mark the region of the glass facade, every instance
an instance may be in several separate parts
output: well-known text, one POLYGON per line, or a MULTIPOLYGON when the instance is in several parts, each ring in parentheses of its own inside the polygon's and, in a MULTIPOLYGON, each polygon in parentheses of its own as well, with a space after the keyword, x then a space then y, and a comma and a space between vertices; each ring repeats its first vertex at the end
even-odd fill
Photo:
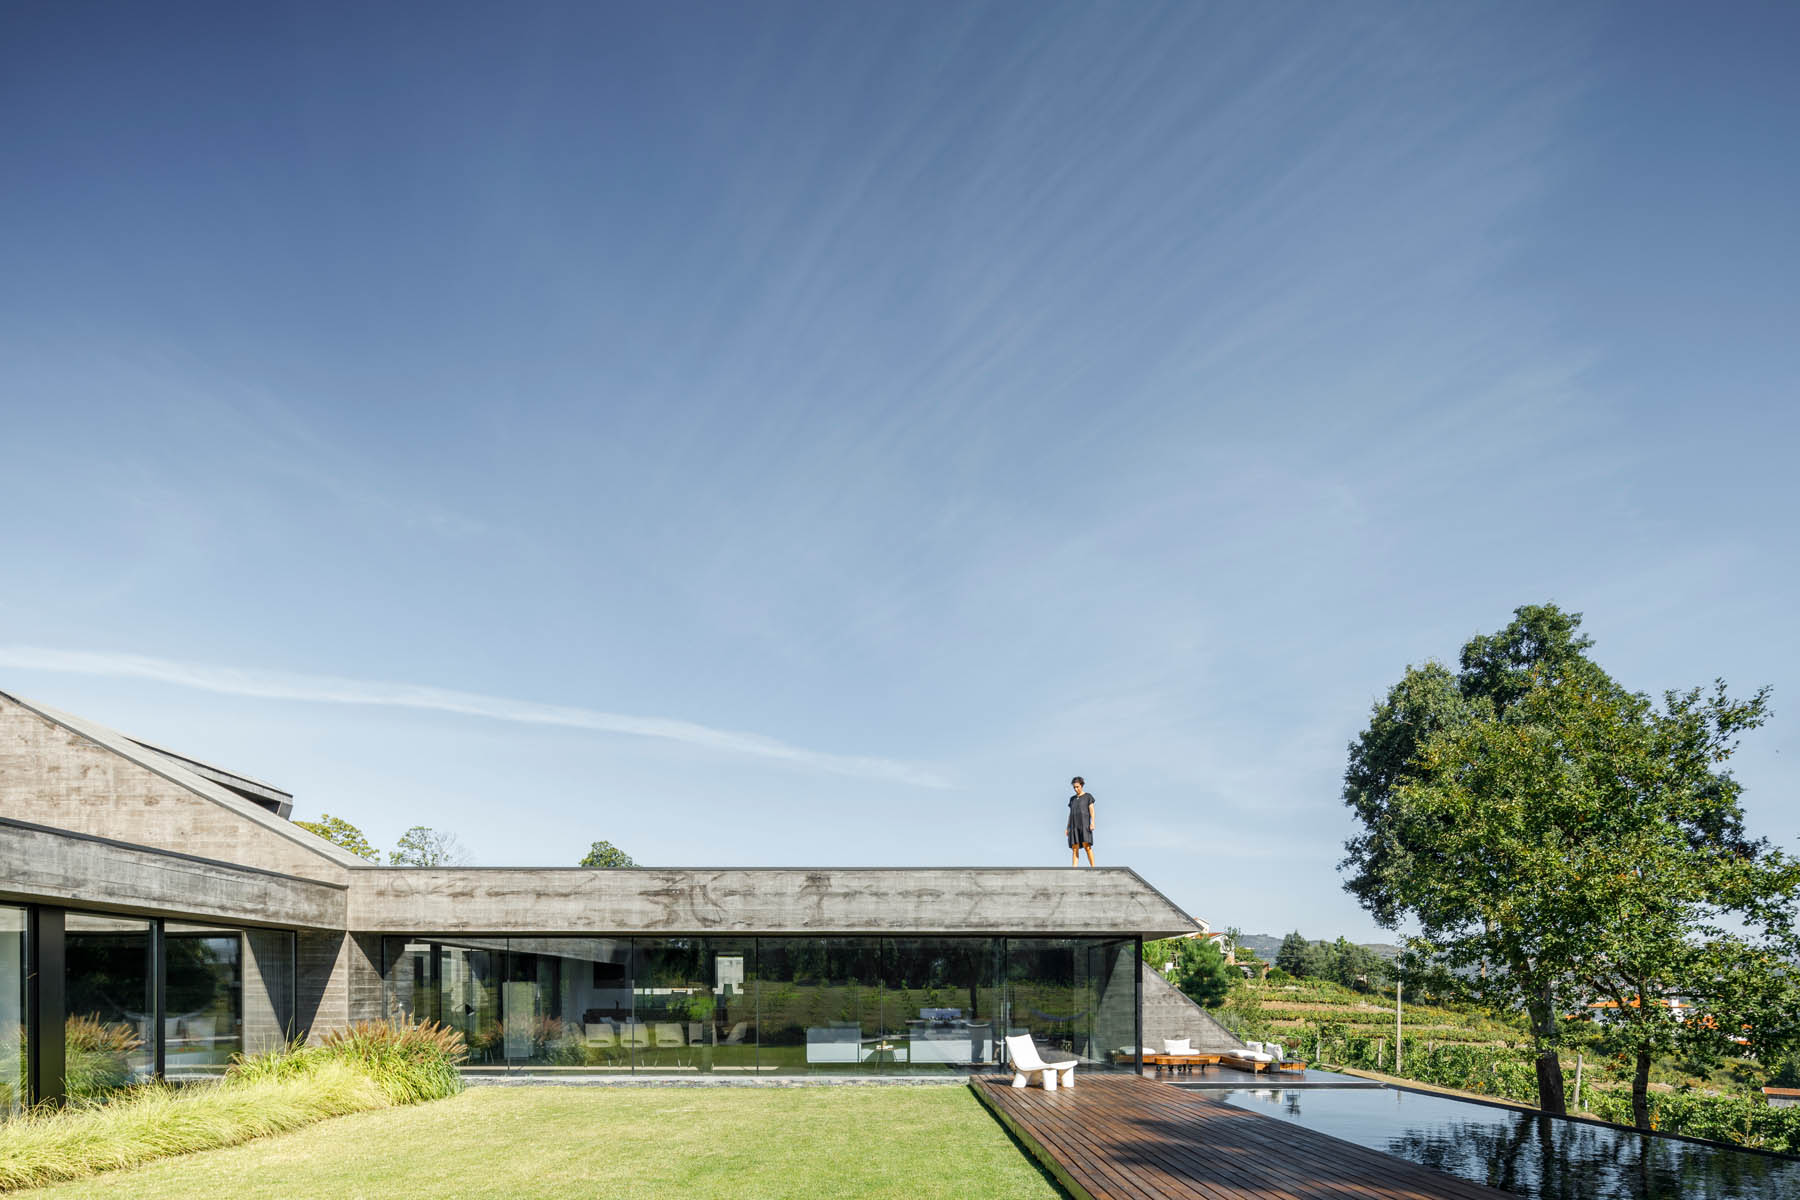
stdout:
POLYGON ((65 978, 66 1014, 64 1086, 71 1098, 92 1098, 153 1076, 156 1068, 155 926, 150 920, 68 912, 65 923, 65 978))
POLYGON ((222 1073, 232 1055, 243 1052, 243 935, 237 930, 169 923, 165 927, 164 953, 166 976, 163 1024, 165 1073, 172 1077, 222 1073))
POLYGON ((289 930, 246 929, 75 911, 51 906, 0 906, 0 1119, 45 1098, 93 1099, 160 1075, 174 1079, 221 1074, 235 1054, 264 1052, 288 1043, 295 1034, 295 935, 289 930), (59 1062, 33 1061, 32 1040, 56 1057, 57 1038, 43 1038, 34 1022, 59 1013, 63 1031, 59 1062))
POLYGON ((994 1067, 1002 1060, 1006 1035, 1030 1033, 1039 1043, 1100 1067, 1137 1040, 1137 940, 946 937, 740 937, 596 938, 550 937, 479 939, 386 938, 384 950, 385 1004, 390 1017, 439 1020, 465 1033, 474 1070, 924 1074, 994 1067))
POLYGON ((26 1009, 27 966, 29 962, 26 909, 0 905, 0 1118, 17 1113, 26 1103, 27 1042, 26 1009))

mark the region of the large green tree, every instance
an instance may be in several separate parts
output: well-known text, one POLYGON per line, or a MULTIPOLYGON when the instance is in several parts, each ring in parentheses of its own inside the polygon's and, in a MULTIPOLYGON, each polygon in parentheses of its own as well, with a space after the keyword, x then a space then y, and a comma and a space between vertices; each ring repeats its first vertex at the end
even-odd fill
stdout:
MULTIPOLYGON (((1346 845, 1347 887, 1380 924, 1393 929, 1409 918, 1421 925, 1423 958, 1446 979, 1474 970, 1476 990, 1492 1003, 1524 1007, 1532 1022, 1540 1102, 1547 1112, 1566 1110, 1559 1047, 1563 1014, 1573 995, 1559 925, 1532 922, 1520 912, 1499 921, 1490 909, 1517 894, 1531 894, 1533 862, 1517 859, 1504 868, 1484 850, 1482 839, 1498 840, 1505 830, 1469 823, 1469 815, 1432 800, 1424 756, 1429 747, 1445 748, 1451 739, 1523 725, 1519 705, 1535 691, 1569 679, 1596 691, 1617 692, 1618 686, 1585 656, 1591 640, 1579 634, 1580 616, 1545 605, 1519 607, 1512 622, 1494 635, 1477 635, 1463 646, 1457 675, 1435 661, 1409 669, 1374 709, 1369 725, 1350 746, 1343 795, 1363 827, 1346 845)), ((1477 817, 1505 818, 1473 804, 1477 817)))
MULTIPOLYGON (((1458 677, 1434 665, 1407 671, 1352 748, 1344 796, 1365 826, 1348 844, 1349 888, 1383 924, 1417 921, 1413 959, 1494 1005, 1523 1007, 1532 1021, 1541 1105, 1551 1113, 1565 1110, 1558 1046, 1566 1016, 1598 998, 1612 1000, 1609 1034, 1638 1059, 1640 1121, 1649 1060, 1687 1034, 1669 1002, 1676 994, 1706 990, 1733 1024, 1754 989, 1717 987, 1761 957, 1772 979, 1784 975, 1777 956, 1788 922, 1791 867, 1782 856, 1745 837, 1736 784, 1720 768, 1740 732, 1761 722, 1766 696, 1732 702, 1722 689, 1667 696, 1663 708, 1622 688, 1588 659, 1577 615, 1544 606, 1520 609, 1507 629, 1465 645, 1458 677), (1760 922, 1761 940, 1747 943, 1718 922, 1760 922)), ((1771 1032, 1786 1018, 1762 1015, 1771 1032)))
POLYGON ((293 824, 309 831, 340 847, 371 861, 379 862, 380 855, 359 828, 345 820, 327 813, 322 815, 319 822, 296 820, 293 824))

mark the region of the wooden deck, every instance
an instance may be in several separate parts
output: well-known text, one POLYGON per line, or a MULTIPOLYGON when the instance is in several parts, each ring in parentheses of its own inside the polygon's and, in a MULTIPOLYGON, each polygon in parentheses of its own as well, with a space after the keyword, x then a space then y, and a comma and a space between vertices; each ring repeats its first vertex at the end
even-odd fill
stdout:
POLYGON ((970 1081, 977 1095, 1078 1200, 1517 1200, 1506 1193, 1406 1162, 1397 1158, 1133 1074, 1079 1073, 1075 1089, 1010 1088, 1010 1076, 982 1076, 970 1081))

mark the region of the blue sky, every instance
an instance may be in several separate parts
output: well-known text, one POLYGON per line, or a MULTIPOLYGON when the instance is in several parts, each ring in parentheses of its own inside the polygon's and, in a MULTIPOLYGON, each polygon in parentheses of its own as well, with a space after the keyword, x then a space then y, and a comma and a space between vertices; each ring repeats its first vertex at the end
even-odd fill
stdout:
POLYGON ((1585 613, 1600 661, 1631 687, 1774 685, 1776 717, 1738 760, 1754 829, 1791 847, 1800 832, 1795 459, 1800 358, 1797 12, 1792 6, 842 5, 107 5, 11 4, 0 18, 0 430, 10 519, 0 529, 0 686, 293 789, 299 815, 341 814, 385 846, 415 822, 452 830, 483 864, 569 864, 601 837, 653 865, 1059 864, 1067 777, 1081 772, 1099 797, 1097 847, 1217 926, 1376 936, 1339 884, 1344 748, 1401 671, 1545 599, 1585 613))

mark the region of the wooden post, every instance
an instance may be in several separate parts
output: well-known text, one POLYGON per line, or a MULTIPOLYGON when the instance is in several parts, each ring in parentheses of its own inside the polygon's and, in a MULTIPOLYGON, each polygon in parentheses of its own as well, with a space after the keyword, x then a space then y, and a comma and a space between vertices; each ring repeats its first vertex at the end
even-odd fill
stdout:
POLYGON ((1578 1052, 1574 1089, 1574 1107, 1578 1112, 1581 1107, 1582 1077, 1583 1069, 1583 1054, 1578 1052))
POLYGON ((1396 983, 1396 1027, 1395 1046, 1396 1050, 1393 1074, 1398 1075, 1402 1073, 1402 984, 1397 978, 1396 983))
POLYGON ((1382 1038, 1378 1040, 1377 1061, 1377 1070, 1382 1070, 1385 1065, 1385 1049, 1386 1039, 1382 1038))

